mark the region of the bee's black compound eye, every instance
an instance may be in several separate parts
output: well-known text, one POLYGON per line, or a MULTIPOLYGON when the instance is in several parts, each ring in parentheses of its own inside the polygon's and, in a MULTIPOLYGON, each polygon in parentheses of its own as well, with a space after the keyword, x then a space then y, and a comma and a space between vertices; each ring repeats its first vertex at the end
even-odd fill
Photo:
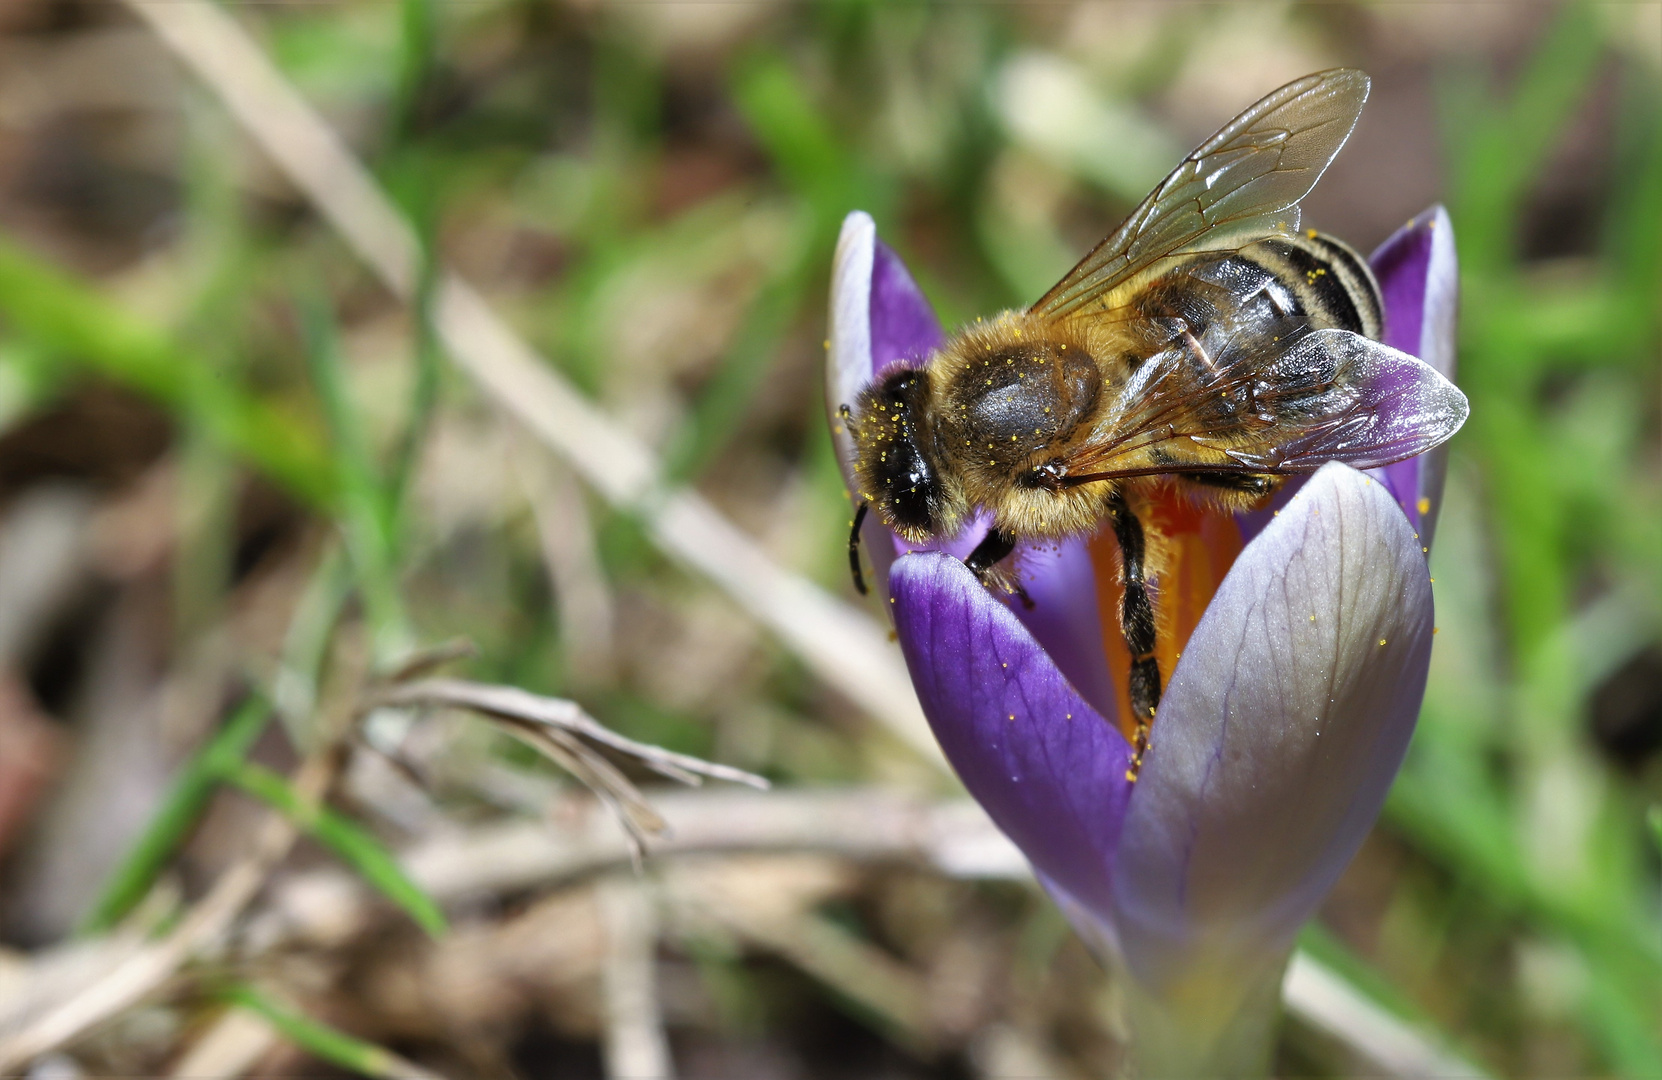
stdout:
POLYGON ((932 445, 928 420, 929 373, 922 369, 899 369, 878 380, 862 394, 858 418, 861 436, 857 469, 864 490, 869 493, 886 522, 912 539, 935 535, 939 523, 941 486, 938 470, 931 456, 932 445))
POLYGON ((903 531, 933 535, 936 531, 936 509, 939 504, 939 481, 920 448, 913 442, 898 442, 890 448, 881 486, 886 496, 887 509, 894 525, 903 531))

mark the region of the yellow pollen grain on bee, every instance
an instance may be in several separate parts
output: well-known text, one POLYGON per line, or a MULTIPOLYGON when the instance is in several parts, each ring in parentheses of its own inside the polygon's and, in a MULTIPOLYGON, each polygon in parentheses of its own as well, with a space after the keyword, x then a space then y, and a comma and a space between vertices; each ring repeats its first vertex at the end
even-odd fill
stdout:
POLYGON ((1309 616, 1309 622, 1315 622, 1317 617, 1314 613, 1309 616))
POLYGON ((1317 238, 1318 232, 1312 228, 1307 230, 1307 237, 1312 240, 1317 238))
POLYGON ((1001 668, 1007 669, 1009 664, 1005 663, 1001 663, 1001 668))
POLYGON ((1440 627, 1434 627, 1432 632, 1435 637, 1440 631, 1440 627))
POLYGON ((1416 504, 1416 508, 1419 514, 1423 516, 1428 513, 1431 507, 1431 502, 1429 498, 1423 496, 1418 499, 1416 504))
POLYGON ((1387 639, 1382 638, 1378 640, 1380 646, 1385 646, 1387 643, 1387 639))
POLYGON ((1065 719, 1071 720, 1073 717, 1072 713, 1065 714, 1065 719))
POLYGON ((1010 721, 1015 721, 1015 714, 1008 714, 1007 719, 1010 721))
POLYGON ((1428 555, 1429 548, 1425 546, 1422 546, 1422 553, 1427 553, 1428 555))

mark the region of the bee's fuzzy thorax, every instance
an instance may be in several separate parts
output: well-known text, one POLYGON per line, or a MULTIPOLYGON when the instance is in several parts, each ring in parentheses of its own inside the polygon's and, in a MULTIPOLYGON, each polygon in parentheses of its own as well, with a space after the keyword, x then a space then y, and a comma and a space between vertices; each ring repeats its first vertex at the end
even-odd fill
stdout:
POLYGON ((1080 323, 1052 321, 1023 311, 1007 311, 964 327, 933 359, 936 438, 942 458, 961 479, 969 503, 991 509, 998 527, 1015 536, 1055 539, 1090 532, 1101 522, 1105 485, 1061 486, 1053 470, 1091 431, 1105 397, 1104 378, 1097 357, 1103 347, 1102 334, 1080 323))

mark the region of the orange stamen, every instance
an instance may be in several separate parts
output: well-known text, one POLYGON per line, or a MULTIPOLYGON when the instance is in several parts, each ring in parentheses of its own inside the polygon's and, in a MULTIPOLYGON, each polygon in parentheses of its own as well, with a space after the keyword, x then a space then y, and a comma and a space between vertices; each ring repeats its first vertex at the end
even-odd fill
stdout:
MULTIPOLYGON (((1141 510, 1151 552, 1161 550, 1165 557, 1154 559, 1150 574, 1156 617, 1156 659, 1163 687, 1168 686, 1179 656, 1223 579, 1244 545, 1232 514, 1199 506, 1174 488, 1158 492, 1141 510)), ((1111 529, 1104 527, 1088 543, 1095 572, 1098 604, 1103 625, 1106 660, 1122 696, 1118 725, 1129 742, 1135 739, 1136 729, 1127 692, 1131 659, 1119 626, 1123 587, 1119 547, 1111 529)))

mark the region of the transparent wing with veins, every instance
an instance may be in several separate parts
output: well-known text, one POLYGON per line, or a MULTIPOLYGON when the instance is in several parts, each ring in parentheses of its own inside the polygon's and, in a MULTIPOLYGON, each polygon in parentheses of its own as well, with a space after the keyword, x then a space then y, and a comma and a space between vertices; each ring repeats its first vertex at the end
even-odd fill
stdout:
POLYGON ((1369 92, 1370 80, 1361 71, 1335 68, 1291 82, 1251 106, 1194 151, 1133 212, 1115 233, 1106 238, 1031 308, 1033 313, 1063 319, 1115 311, 1135 289, 1122 288, 1149 272, 1159 273, 1161 261, 1173 255, 1234 249, 1283 229, 1296 230, 1299 224, 1298 202, 1310 191, 1350 135, 1369 92))
POLYGON ((1362 468, 1376 467, 1419 454, 1448 439, 1465 421, 1468 409, 1464 395, 1434 369, 1413 356, 1348 331, 1327 328, 1297 335, 1285 350, 1208 356, 1197 342, 1161 353, 1139 367, 1091 438, 1065 460, 1067 485, 1138 475, 1214 472, 1283 474, 1310 471, 1331 460, 1362 468))

